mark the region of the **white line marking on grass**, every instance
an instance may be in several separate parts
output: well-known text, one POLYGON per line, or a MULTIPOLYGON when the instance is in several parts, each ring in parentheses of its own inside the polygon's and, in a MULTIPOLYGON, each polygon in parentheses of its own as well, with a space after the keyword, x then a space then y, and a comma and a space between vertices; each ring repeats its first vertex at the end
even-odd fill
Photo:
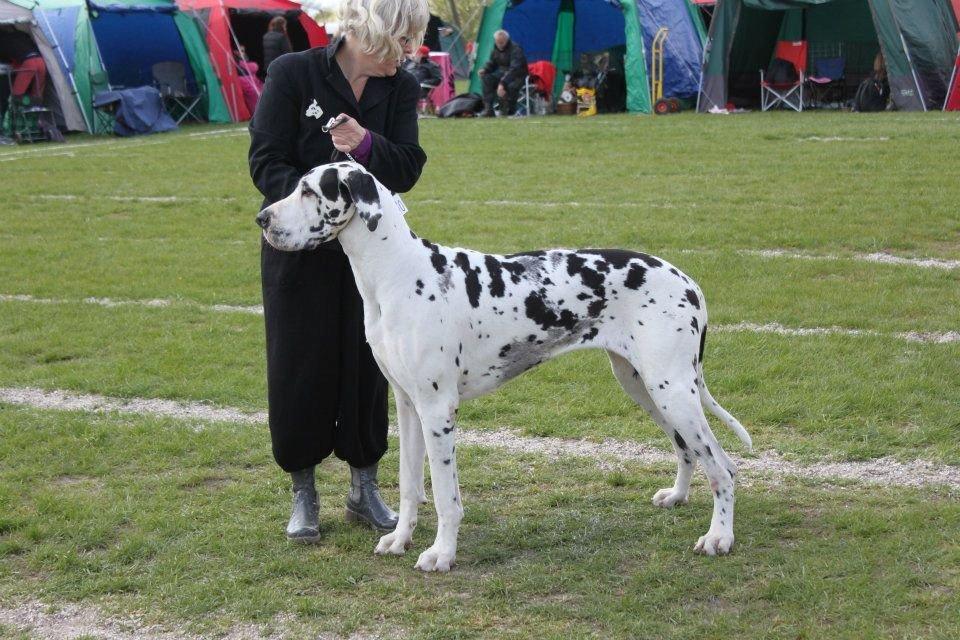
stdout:
MULTIPOLYGON (((427 199, 411 200, 410 204, 430 204, 480 206, 488 206, 492 207, 505 206, 542 207, 546 208, 571 207, 606 208, 649 209, 679 209, 681 205, 665 202, 661 203, 641 202, 594 202, 572 201, 541 201, 519 200, 467 200, 435 199, 429 198, 427 199)), ((682 205, 685 208, 698 208, 696 202, 682 205)))
POLYGON ((19 150, 0 154, 0 161, 17 158, 28 157, 47 157, 68 154, 72 155, 75 150, 83 148, 130 148, 160 144, 166 144, 184 138, 211 138, 237 136, 248 132, 247 126, 190 133, 185 135, 169 135, 164 137, 132 140, 108 140, 96 142, 59 144, 19 150))
MULTIPOLYGON (((204 403, 154 399, 127 399, 30 388, 0 388, 0 402, 48 410, 84 411, 100 413, 114 412, 141 415, 147 414, 185 420, 242 424, 264 424, 268 418, 264 412, 252 413, 229 407, 215 407, 204 403)), ((960 467, 938 464, 923 460, 902 463, 888 457, 866 462, 830 462, 802 465, 784 460, 774 452, 767 451, 754 458, 731 456, 741 471, 752 471, 775 475, 789 475, 815 479, 839 479, 911 487, 931 485, 946 485, 960 489, 960 467)), ((580 457, 592 459, 605 468, 617 463, 632 462, 647 465, 674 463, 673 455, 639 443, 612 439, 596 442, 549 437, 526 437, 507 429, 485 431, 460 429, 457 441, 465 445, 501 449, 516 453, 535 453, 553 458, 580 457)))
POLYGON ((891 139, 885 136, 871 137, 855 137, 833 136, 810 136, 797 139, 800 141, 834 142, 877 142, 888 141, 891 139))
MULTIPOLYGON (((48 604, 37 601, 0 606, 0 623, 44 640, 73 640, 80 637, 96 638, 100 640, 203 640, 204 636, 172 631, 153 625, 147 625, 137 616, 132 614, 125 617, 107 615, 95 606, 69 603, 59 606, 55 610, 48 604)), ((224 633, 216 635, 223 640, 281 640, 294 628, 295 618, 289 614, 282 614, 273 618, 271 624, 263 626, 250 623, 233 626, 224 633), (266 629, 277 628, 281 629, 266 635, 266 629)), ((355 633, 348 640, 368 640, 371 636, 355 633)), ((342 637, 323 634, 315 637, 319 640, 335 640, 342 637)))
MULTIPOLYGON (((911 342, 943 344, 960 341, 960 331, 936 332, 921 332, 915 331, 888 333, 865 329, 851 329, 839 327, 788 327, 774 322, 762 324, 749 322, 741 322, 733 325, 709 325, 714 331, 727 332, 767 333, 788 336, 811 336, 842 335, 856 337, 869 337, 890 338, 911 342)), ((263 305, 204 304, 188 300, 171 299, 121 300, 102 297, 90 297, 79 299, 38 298, 27 294, 0 294, 0 302, 22 302, 42 304, 88 304, 106 307, 137 306, 156 308, 161 307, 180 306, 221 313, 237 313, 263 315, 263 305)))
MULTIPOLYGON (((928 269, 936 269, 951 270, 960 268, 960 260, 947 260, 932 258, 908 258, 880 252, 865 254, 860 253, 847 256, 831 254, 815 254, 779 249, 762 249, 760 250, 738 250, 737 254, 765 258, 784 258, 820 261, 835 261, 850 260, 895 265, 902 265, 928 269)), ((688 253, 698 253, 698 250, 689 250, 688 253)))
POLYGON ((909 342, 932 343, 940 344, 960 341, 960 332, 955 331, 941 332, 920 332, 912 331, 908 332, 886 333, 865 329, 850 329, 839 327, 803 327, 797 328, 787 327, 778 323, 769 323, 761 324, 746 322, 731 325, 710 325, 715 330, 721 332, 736 332, 767 333, 788 336, 809 336, 832 335, 883 337, 891 337, 909 342))

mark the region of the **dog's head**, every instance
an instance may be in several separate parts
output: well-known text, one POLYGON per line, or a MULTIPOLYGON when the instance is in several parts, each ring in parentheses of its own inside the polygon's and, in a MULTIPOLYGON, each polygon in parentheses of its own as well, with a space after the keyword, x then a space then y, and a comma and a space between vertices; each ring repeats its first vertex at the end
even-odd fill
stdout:
POLYGON ((335 163, 314 168, 301 178, 297 186, 290 195, 261 211, 256 219, 268 243, 276 249, 291 251, 315 248, 319 244, 332 240, 349 224, 356 213, 371 231, 375 229, 381 216, 379 194, 376 181, 361 165, 354 163, 335 163))

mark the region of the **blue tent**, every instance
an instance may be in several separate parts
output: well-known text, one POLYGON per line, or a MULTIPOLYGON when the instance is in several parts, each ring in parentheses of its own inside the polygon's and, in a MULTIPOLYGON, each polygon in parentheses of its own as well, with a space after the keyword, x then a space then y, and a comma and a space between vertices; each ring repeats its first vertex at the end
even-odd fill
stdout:
MULTIPOLYGON (((622 52, 628 92, 627 105, 630 111, 650 112, 651 107, 649 98, 650 44, 659 27, 668 27, 669 33, 664 49, 664 96, 694 99, 698 92, 705 32, 698 11, 688 0, 494 0, 485 10, 478 37, 477 69, 485 63, 493 46, 493 32, 501 28, 510 33, 512 39, 523 47, 528 61, 549 60, 558 68, 558 86, 562 84, 563 75, 574 70, 582 54, 609 50, 622 52)), ((470 89, 478 92, 480 84, 478 78, 470 89)))

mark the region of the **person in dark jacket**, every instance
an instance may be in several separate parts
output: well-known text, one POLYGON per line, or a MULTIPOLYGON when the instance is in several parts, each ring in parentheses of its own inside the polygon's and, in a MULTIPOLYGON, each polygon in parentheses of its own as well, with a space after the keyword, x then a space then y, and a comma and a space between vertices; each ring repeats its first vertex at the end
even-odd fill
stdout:
POLYGON ((488 61, 478 73, 482 77, 484 109, 482 116, 491 117, 495 115, 494 104, 499 97, 501 115, 513 115, 515 108, 515 104, 527 73, 527 62, 522 48, 510 39, 509 34, 503 30, 497 30, 494 35, 494 48, 488 61))
POLYGON ((262 40, 264 61, 263 62, 263 70, 266 71, 271 63, 282 55, 293 51, 287 32, 286 25, 286 19, 281 16, 276 16, 269 21, 268 30, 264 35, 262 40))
MULTIPOLYGON (((261 242, 261 271, 266 333, 269 422, 274 458, 293 477, 293 508, 286 535, 293 541, 312 542, 320 539, 314 467, 332 453, 351 466, 351 487, 347 502, 347 520, 364 522, 385 533, 396 527, 397 515, 381 501, 377 483, 377 465, 387 448, 387 384, 374 359, 364 334, 362 301, 348 260, 337 240, 309 251, 281 252, 261 242)), ((249 171, 266 207, 293 193, 303 175, 315 166, 351 156, 393 192, 408 192, 418 180, 427 157, 418 142, 417 103, 421 91, 417 80, 399 68, 401 60, 419 46, 428 17, 427 0, 352 0, 341 5, 341 36, 327 47, 281 56, 271 65, 258 107, 250 126, 249 171), (344 122, 324 134, 322 127, 334 116, 344 122), (381 20, 369 20, 370 11, 381 20)))

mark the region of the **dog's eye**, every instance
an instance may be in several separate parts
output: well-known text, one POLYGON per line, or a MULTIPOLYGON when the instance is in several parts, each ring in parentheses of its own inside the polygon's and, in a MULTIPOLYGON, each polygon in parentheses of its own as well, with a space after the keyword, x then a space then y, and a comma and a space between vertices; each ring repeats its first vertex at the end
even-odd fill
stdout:
POLYGON ((306 196, 317 197, 317 193, 305 183, 301 186, 301 195, 306 196))

